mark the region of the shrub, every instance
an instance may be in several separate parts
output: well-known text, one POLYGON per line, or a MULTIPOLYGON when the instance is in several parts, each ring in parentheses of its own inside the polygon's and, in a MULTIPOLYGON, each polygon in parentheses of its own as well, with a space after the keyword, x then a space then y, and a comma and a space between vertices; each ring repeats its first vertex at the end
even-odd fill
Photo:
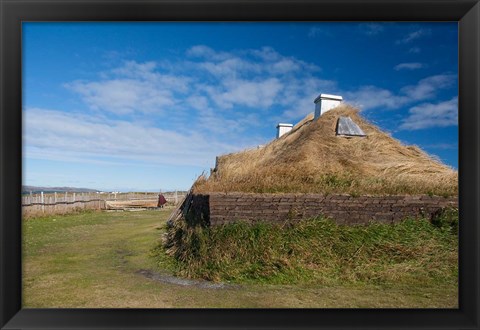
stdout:
POLYGON ((456 235, 458 232, 458 225, 459 221, 458 216, 458 208, 443 208, 432 214, 431 220, 431 224, 441 229, 449 230, 456 235))

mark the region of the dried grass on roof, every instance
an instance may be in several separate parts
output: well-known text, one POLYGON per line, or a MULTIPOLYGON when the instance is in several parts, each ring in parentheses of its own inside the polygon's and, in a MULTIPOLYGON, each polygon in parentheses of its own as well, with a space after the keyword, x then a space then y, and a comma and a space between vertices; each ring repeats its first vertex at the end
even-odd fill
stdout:
POLYGON ((230 154, 219 157, 216 170, 208 178, 203 177, 194 184, 194 191, 198 193, 218 191, 261 192, 343 193, 358 194, 418 194, 451 195, 458 193, 458 175, 456 171, 430 156, 415 146, 405 146, 395 139, 361 117, 356 109, 347 105, 343 105, 326 113, 318 120, 313 120, 313 114, 309 115, 296 125, 291 132, 271 142, 264 147, 230 154), (338 116, 349 116, 366 133, 367 137, 346 138, 334 135, 338 116))

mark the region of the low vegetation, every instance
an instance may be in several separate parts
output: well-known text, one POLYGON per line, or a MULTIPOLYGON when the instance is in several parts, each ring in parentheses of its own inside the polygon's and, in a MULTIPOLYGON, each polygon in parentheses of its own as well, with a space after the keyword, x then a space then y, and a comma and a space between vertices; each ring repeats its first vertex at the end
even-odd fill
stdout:
POLYGON ((194 184, 194 193, 220 192, 285 193, 348 193, 357 195, 368 194, 382 195, 389 194, 424 194, 446 196, 456 195, 458 191, 458 176, 457 172, 415 146, 406 146, 361 117, 356 110, 346 104, 321 116, 318 120, 314 120, 312 115, 308 116, 289 133, 261 147, 219 157, 215 168, 209 177, 203 176, 194 184), (348 116, 358 124, 367 135, 366 137, 344 138, 335 135, 336 123, 339 116, 348 116))
POLYGON ((458 217, 458 210, 448 210, 436 215, 432 222, 426 219, 408 219, 395 225, 374 223, 363 226, 336 225, 333 221, 320 218, 305 220, 292 225, 281 226, 269 223, 257 223, 253 225, 241 222, 215 227, 187 227, 184 222, 178 222, 171 230, 168 243, 168 252, 176 258, 178 275, 217 281, 230 281, 242 283, 259 282, 274 284, 288 284, 301 283, 325 286, 337 286, 352 285, 361 287, 370 285, 393 286, 415 286, 444 284, 456 286, 458 275, 458 245, 457 241, 458 217))
MULTIPOLYGON (((458 308, 458 293, 456 281, 453 277, 456 267, 456 239, 449 229, 455 220, 440 220, 435 228, 424 223, 418 233, 426 242, 424 262, 431 269, 421 270, 424 275, 411 278, 437 278, 436 282, 407 281, 407 276, 403 277, 404 283, 394 281, 391 285, 357 284, 353 281, 337 281, 338 285, 323 285, 302 275, 302 281, 281 285, 267 283, 276 281, 286 283, 295 277, 282 279, 277 275, 271 282, 262 276, 262 271, 256 271, 242 279, 236 275, 242 284, 222 289, 208 289, 193 285, 180 285, 147 277, 143 274, 174 275, 179 275, 186 264, 166 254, 164 248, 159 246, 159 237, 165 233, 166 223, 170 210, 123 212, 93 212, 35 218, 23 220, 23 262, 22 277, 23 283, 22 308, 204 308, 208 307, 241 308, 420 308, 428 307, 458 308), (452 274, 442 279, 441 274, 452 274), (438 249, 435 253, 430 249, 438 249)), ((228 236, 232 237, 235 230, 253 235, 255 229, 242 229, 242 223, 230 228, 214 229, 224 233, 224 238, 217 236, 218 244, 228 236)), ((242 255, 235 255, 232 247, 222 245, 220 250, 212 251, 218 257, 223 249, 227 255, 238 258, 237 267, 246 268, 239 263, 249 259, 242 255)), ((319 223, 303 224, 304 230, 289 231, 288 235, 308 235, 307 227, 312 230, 323 222, 318 219, 319 223)), ((266 233, 275 236, 273 232, 257 230, 263 247, 266 233)), ((411 251, 421 252, 418 241, 413 237, 416 248, 411 251)), ((361 256, 365 247, 358 252, 349 255, 361 256)), ((272 247, 278 248, 279 244, 274 240, 272 247)), ((391 249, 398 249, 399 245, 393 245, 391 249)), ((255 247, 253 251, 260 251, 260 247, 255 247)), ((389 273, 396 274, 393 267, 389 273)), ((238 273, 229 268, 232 274, 238 273)), ((220 273, 219 278, 227 277, 220 273)), ((264 253, 272 253, 267 249, 264 253)))

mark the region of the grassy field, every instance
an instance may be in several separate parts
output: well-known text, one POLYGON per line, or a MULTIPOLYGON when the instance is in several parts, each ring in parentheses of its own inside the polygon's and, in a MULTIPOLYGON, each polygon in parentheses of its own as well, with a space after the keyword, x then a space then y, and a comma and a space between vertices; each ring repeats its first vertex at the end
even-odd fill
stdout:
POLYGON ((325 308, 338 307, 342 308, 413 307, 457 307, 457 286, 450 281, 431 283, 384 283, 377 285, 360 285, 353 283, 346 285, 303 282, 294 285, 276 284, 248 281, 219 288, 212 288, 199 281, 183 281, 172 276, 175 266, 173 260, 165 255, 159 259, 159 241, 165 230, 165 222, 170 210, 134 212, 96 212, 23 220, 23 307, 40 308, 56 307, 91 308, 139 308, 214 307, 235 308, 239 307, 262 308, 296 307, 301 308, 316 307, 325 308))

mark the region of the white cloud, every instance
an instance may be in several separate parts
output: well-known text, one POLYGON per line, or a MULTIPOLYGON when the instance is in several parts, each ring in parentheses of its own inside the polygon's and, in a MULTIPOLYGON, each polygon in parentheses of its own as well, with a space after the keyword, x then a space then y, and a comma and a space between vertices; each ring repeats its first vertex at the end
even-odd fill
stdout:
POLYGON ((276 51, 271 47, 263 47, 259 49, 252 49, 247 51, 247 53, 249 53, 262 60, 266 62, 273 62, 278 61, 284 58, 281 54, 276 51))
POLYGON ((403 38, 396 41, 397 44, 406 44, 423 37, 431 35, 431 30, 429 29, 420 29, 410 33, 403 38))
POLYGON ((223 88, 214 88, 210 86, 204 88, 205 89, 214 102, 221 108, 231 108, 236 105, 262 109, 267 109, 277 102, 276 98, 283 86, 279 79, 274 78, 271 78, 259 81, 233 80, 223 82, 226 86, 223 88))
POLYGON ((279 61, 276 61, 278 62, 272 64, 270 71, 275 74, 285 74, 289 72, 297 71, 301 69, 301 65, 297 62, 290 59, 283 59, 279 61))
POLYGON ((421 80, 415 85, 403 87, 400 92, 404 94, 413 101, 419 101, 431 98, 435 96, 438 90, 448 88, 453 86, 456 82, 456 75, 452 74, 442 74, 428 77, 421 80))
POLYGON ((345 99, 365 110, 380 108, 393 109, 397 109, 403 106, 417 102, 427 100, 435 97, 440 90, 452 87, 456 82, 456 75, 450 74, 441 74, 421 79, 417 84, 405 86, 397 93, 381 88, 374 86, 363 86, 356 90, 344 92, 345 99))
MULTIPOLYGON (((296 58, 282 55, 270 47, 263 47, 259 49, 251 49, 229 52, 217 52, 208 46, 198 45, 187 50, 187 54, 192 57, 200 58, 201 61, 189 61, 186 65, 191 73, 201 77, 203 71, 211 76, 194 84, 192 88, 204 98, 200 103, 217 106, 220 111, 227 109, 234 110, 238 107, 248 107, 260 111, 265 110, 277 104, 284 104, 286 98, 291 102, 289 106, 299 102, 305 94, 305 90, 292 90, 291 86, 305 86, 305 81, 322 81, 321 79, 313 78, 312 75, 320 71, 319 67, 313 64, 302 61, 296 58)), ((310 84, 313 88, 319 84, 310 84)))
POLYGON ((141 112, 146 113, 166 111, 167 108, 175 104, 175 98, 170 88, 163 88, 152 83, 138 80, 128 79, 114 79, 110 80, 95 82, 86 82, 78 81, 65 85, 70 89, 81 95, 86 103, 94 110, 103 110, 118 114, 129 114, 135 112, 141 112))
POLYGON ((205 135, 195 130, 178 131, 178 129, 167 130, 142 123, 117 120, 108 120, 76 113, 68 113, 59 111, 31 108, 24 111, 25 117, 24 140, 26 147, 26 157, 33 158, 64 159, 71 161, 79 159, 102 163, 121 163, 125 161, 142 161, 147 163, 185 165, 203 165, 211 163, 219 153, 235 150, 236 146, 211 138, 207 139, 205 135))
POLYGON ((158 76, 158 74, 155 74, 154 71, 158 65, 153 61, 142 63, 138 63, 134 61, 126 61, 123 66, 116 69, 112 70, 113 73, 130 78, 139 78, 147 80, 155 80, 158 76))
POLYGON ((409 116, 404 120, 400 126, 400 129, 405 130, 416 130, 437 127, 444 127, 458 125, 458 101, 456 96, 450 100, 438 103, 424 103, 414 107, 409 110, 409 116))
POLYGON ((187 50, 187 54, 209 54, 204 56, 196 56, 202 58, 203 62, 190 62, 189 64, 192 69, 202 69, 219 78, 229 77, 232 78, 240 78, 251 74, 262 75, 284 75, 290 73, 298 73, 304 71, 313 72, 320 71, 319 67, 313 64, 304 62, 293 57, 283 56, 270 47, 263 47, 259 49, 252 49, 235 52, 216 52, 212 49, 205 46, 195 46, 187 50))
POLYGON ((228 135, 235 134, 235 139, 238 143, 241 140, 247 140, 248 144, 240 143, 245 146, 249 146, 256 144, 261 142, 256 143, 256 141, 260 141, 264 142, 264 139, 253 137, 249 135, 245 136, 243 133, 253 127, 258 127, 260 123, 259 116, 254 113, 247 113, 237 118, 225 118, 218 114, 218 112, 213 109, 207 107, 200 110, 200 115, 198 119, 198 128, 204 131, 210 132, 214 134, 228 135))
POLYGON ((194 60, 167 61, 159 62, 150 61, 142 63, 127 60, 121 67, 102 73, 101 79, 90 81, 76 81, 65 84, 67 88, 78 94, 91 109, 123 115, 141 114, 170 115, 175 112, 177 117, 185 115, 185 111, 216 105, 219 111, 227 108, 235 112, 237 107, 247 107, 261 111, 269 108, 276 104, 284 104, 288 100, 291 104, 298 104, 305 95, 313 96, 306 92, 316 88, 313 93, 318 93, 321 86, 328 85, 328 81, 312 77, 321 70, 318 66, 290 56, 284 56, 270 47, 224 52, 220 52, 204 45, 197 45, 188 49, 185 54, 194 60), (303 87, 300 89, 291 88, 291 85, 303 87))
POLYGON ((197 68, 203 69, 212 75, 220 78, 227 77, 234 78, 238 76, 242 76, 246 74, 253 73, 259 73, 263 70, 259 63, 248 62, 240 58, 231 57, 220 62, 203 62, 197 64, 197 68))
POLYGON ((161 74, 156 71, 157 66, 155 62, 138 63, 134 61, 126 61, 124 65, 107 73, 103 73, 103 79, 96 81, 76 81, 65 84, 65 87, 77 93, 82 97, 84 102, 92 109, 100 111, 105 111, 121 115, 130 114, 137 112, 142 113, 164 113, 180 101, 178 95, 182 95, 188 92, 191 79, 182 75, 161 74))
POLYGON ((408 99, 404 96, 396 95, 392 92, 386 89, 381 88, 374 86, 362 86, 358 90, 344 93, 345 97, 344 99, 364 110, 366 110, 383 107, 389 109, 394 109, 399 107, 403 105, 408 99))
POLYGON ((410 63, 401 63, 395 66, 394 68, 396 71, 405 70, 412 70, 419 69, 424 67, 424 64, 416 62, 412 62, 410 63))
POLYGON ((231 57, 232 56, 228 53, 224 52, 219 52, 207 46, 203 45, 195 45, 187 50, 187 56, 198 58, 205 58, 211 60, 219 61, 220 60, 225 60, 231 57))
POLYGON ((204 45, 196 45, 187 50, 187 54, 188 56, 197 57, 210 57, 214 55, 215 53, 215 51, 211 48, 204 45))
MULTIPOLYGON (((261 63, 261 67, 263 68, 266 73, 276 75, 283 75, 289 73, 299 73, 303 71, 303 74, 307 73, 315 73, 321 70, 317 65, 300 60, 294 57, 288 56, 284 56, 277 52, 271 47, 263 47, 259 50, 249 50, 246 54, 251 54, 256 57, 264 61, 266 63, 261 63)), ((258 59, 254 59, 256 63, 258 59)))
POLYGON ((209 107, 209 100, 207 97, 197 94, 190 96, 186 98, 186 103, 191 107, 197 110, 200 110, 205 109, 209 107))
POLYGON ((421 52, 421 48, 417 47, 412 47, 407 51, 410 53, 415 53, 413 54, 419 53, 421 52))

